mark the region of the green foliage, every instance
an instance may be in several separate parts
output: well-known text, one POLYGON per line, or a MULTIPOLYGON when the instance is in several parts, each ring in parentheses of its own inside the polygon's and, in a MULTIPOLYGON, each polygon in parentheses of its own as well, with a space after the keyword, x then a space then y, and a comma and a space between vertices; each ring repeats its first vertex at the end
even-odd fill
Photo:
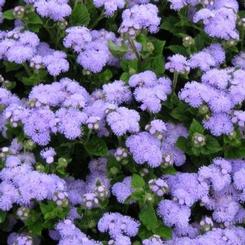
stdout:
POLYGON ((94 135, 94 136, 91 137, 89 141, 84 144, 84 146, 86 150, 90 155, 95 156, 106 156, 108 152, 108 149, 106 143, 103 139, 98 137, 94 135))
POLYGON ((27 220, 24 222, 27 229, 31 234, 36 235, 41 235, 43 230, 52 228, 59 220, 63 219, 67 216, 68 212, 68 207, 59 207, 53 202, 49 201, 45 203, 40 201, 39 205, 39 209, 31 209, 31 211, 29 215, 27 220))
POLYGON ((88 25, 90 21, 90 15, 87 8, 85 4, 79 3, 77 3, 75 7, 74 7, 71 15, 70 18, 69 22, 71 26, 81 25, 88 26, 88 25))
POLYGON ((7 216, 7 213, 1 210, 0 211, 0 224, 4 223, 5 220, 7 216))
POLYGON ((128 46, 124 44, 123 44, 120 46, 119 46, 115 44, 110 40, 109 40, 108 44, 110 52, 115 56, 117 57, 121 57, 127 53, 128 51, 128 46))
POLYGON ((140 190, 144 188, 145 187, 145 183, 144 179, 140 176, 136 174, 133 174, 132 179, 132 184, 131 182, 132 187, 136 190, 140 190))
POLYGON ((210 155, 215 154, 221 151, 223 149, 222 148, 218 140, 210 135, 206 134, 204 129, 203 126, 196 120, 194 118, 189 128, 189 134, 188 138, 182 137, 179 138, 176 144, 176 146, 189 155, 192 156, 210 155), (195 136, 199 136, 204 138, 204 143, 199 145, 194 143, 194 138, 195 136))
POLYGON ((140 220, 147 230, 151 232, 153 234, 159 235, 161 237, 166 239, 170 239, 172 234, 171 229, 163 225, 161 221, 157 218, 157 216, 155 212, 155 208, 151 205, 153 204, 147 204, 140 210, 139 217, 140 220))

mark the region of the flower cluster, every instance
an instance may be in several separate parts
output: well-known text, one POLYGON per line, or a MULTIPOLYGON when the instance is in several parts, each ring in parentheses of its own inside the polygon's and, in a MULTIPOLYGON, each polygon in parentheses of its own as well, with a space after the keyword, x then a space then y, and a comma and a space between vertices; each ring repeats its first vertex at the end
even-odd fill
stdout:
POLYGON ((41 42, 36 34, 32 32, 23 30, 23 27, 17 27, 10 31, 0 31, 0 59, 19 64, 29 63, 33 69, 38 70, 42 68, 46 68, 48 72, 51 76, 57 76, 61 73, 65 72, 69 70, 69 64, 66 58, 66 54, 62 51, 51 49, 47 43, 41 42))
POLYGON ((28 4, 32 4, 38 14, 43 17, 52 19, 52 20, 56 21, 60 21, 71 14, 72 10, 69 4, 67 3, 70 1, 66 0, 26 0, 24 1, 28 4))
POLYGON ((13 1, 0 0, 0 220, 0 243, 11 245, 37 245, 41 244, 82 245, 238 245, 245 245, 245 150, 245 54, 244 49, 245 23, 244 12, 239 10, 244 3, 234 0, 170 0, 166 1, 134 0, 35 0, 13 1))
POLYGON ((202 75, 201 79, 201 83, 194 81, 187 83, 184 88, 180 91, 179 97, 194 108, 201 108, 205 106, 208 109, 203 121, 204 127, 208 129, 214 135, 218 136, 224 134, 230 135, 234 129, 233 123, 243 127, 243 111, 235 109, 245 100, 244 94, 244 79, 242 78, 245 74, 245 71, 241 69, 237 69, 230 67, 231 68, 221 69, 214 68, 207 71, 202 75))
MULTIPOLYGON (((234 229, 234 225, 242 223, 244 219, 245 215, 242 205, 244 201, 244 192, 243 188, 244 184, 241 178, 244 172, 244 161, 229 161, 221 158, 213 159, 213 164, 201 167, 197 173, 179 173, 173 176, 167 176, 165 177, 168 184, 172 199, 173 200, 164 200, 159 203, 158 211, 160 216, 162 217, 167 225, 176 227, 174 229, 177 236, 187 236, 191 238, 194 238, 203 231, 208 231, 212 229, 225 227, 230 229, 234 229), (199 223, 190 223, 191 207, 199 201, 201 205, 211 212, 211 217, 200 220, 199 223)), ((240 238, 244 242, 244 236, 240 238)), ((204 239, 202 236, 200 239, 204 239)))

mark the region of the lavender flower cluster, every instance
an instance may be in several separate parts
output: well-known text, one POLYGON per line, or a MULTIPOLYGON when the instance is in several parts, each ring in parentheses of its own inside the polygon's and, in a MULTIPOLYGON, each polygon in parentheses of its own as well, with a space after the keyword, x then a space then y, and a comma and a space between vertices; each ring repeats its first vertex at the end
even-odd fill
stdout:
POLYGON ((0 0, 0 227, 1 244, 16 245, 40 245, 44 244, 75 245, 207 245, 245 245, 245 151, 245 53, 244 49, 245 17, 237 0, 175 0, 161 1, 139 0, 93 0, 89 1, 67 0, 39 0, 9 1, 0 0))

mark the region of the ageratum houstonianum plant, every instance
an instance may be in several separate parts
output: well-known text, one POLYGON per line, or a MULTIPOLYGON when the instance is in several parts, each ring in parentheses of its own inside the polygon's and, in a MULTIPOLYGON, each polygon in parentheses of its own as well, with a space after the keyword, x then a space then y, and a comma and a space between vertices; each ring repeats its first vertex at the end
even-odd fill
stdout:
POLYGON ((10 1, 0 0, 0 212, 0 244, 15 245, 131 245, 245 245, 245 240, 245 103, 245 14, 243 1, 229 0, 30 0, 10 1))

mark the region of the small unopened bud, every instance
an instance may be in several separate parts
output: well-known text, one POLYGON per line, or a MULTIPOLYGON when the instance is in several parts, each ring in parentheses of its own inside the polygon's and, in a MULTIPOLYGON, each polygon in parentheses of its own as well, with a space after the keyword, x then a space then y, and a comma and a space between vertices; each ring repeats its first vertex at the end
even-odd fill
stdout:
POLYGON ((94 191, 96 195, 99 199, 103 200, 108 197, 109 193, 108 189, 103 185, 101 184, 97 186, 96 186, 94 191))
POLYGON ((184 48, 185 47, 189 47, 194 45, 195 44, 195 40, 190 36, 186 36, 182 38, 184 39, 182 40, 184 48))
POLYGON ((19 207, 16 212, 16 214, 19 218, 19 219, 23 221, 27 219, 28 218, 30 213, 30 209, 25 207, 19 207))
POLYGON ((201 147, 205 145, 206 143, 206 137, 203 135, 199 133, 195 133, 193 136, 192 141, 194 146, 197 147, 201 147))
POLYGON ((147 175, 148 173, 149 175, 149 169, 145 168, 144 168, 140 170, 140 175, 143 177, 147 175))
POLYGON ((164 153, 166 154, 163 154, 161 167, 166 168, 172 166, 173 166, 174 162, 174 158, 173 154, 169 153, 164 153))
POLYGON ((210 6, 214 5, 214 0, 201 0, 201 3, 205 6, 210 5, 210 6))
POLYGON ((1 158, 5 158, 9 152, 9 148, 7 147, 2 147, 0 152, 0 156, 1 158))
POLYGON ((100 118, 98 117, 92 116, 88 118, 86 123, 87 123, 88 128, 92 130, 98 130, 100 126, 99 124, 100 120, 100 118))
POLYGON ((153 192, 158 196, 161 197, 165 194, 168 193, 169 189, 167 182, 160 178, 158 179, 151 179, 148 183, 151 190, 153 192))
POLYGON ((149 202, 153 202, 154 200, 154 196, 150 193, 146 193, 145 196, 145 200, 149 202))
POLYGON ((127 158, 128 157, 128 153, 127 149, 122 147, 118 147, 115 152, 114 155, 117 161, 120 161, 127 158))
POLYGON ((224 42, 224 46, 228 48, 230 47, 234 47, 237 43, 237 41, 235 40, 231 40, 233 39, 229 40, 224 42))
POLYGON ((24 149, 25 149, 29 151, 33 150, 36 146, 36 145, 33 141, 29 139, 30 140, 25 141, 24 144, 24 149))
POLYGON ((90 75, 92 73, 90 71, 83 69, 82 73, 84 74, 82 75, 90 75))
POLYGON ((87 193, 83 195, 83 203, 86 208, 91 209, 97 207, 98 207, 99 203, 98 197, 97 197, 95 193, 87 193))
POLYGON ((199 114, 201 115, 205 115, 209 113, 209 109, 207 105, 203 105, 199 107, 198 110, 199 114))
POLYGON ((58 166, 61 167, 65 167, 63 168, 67 167, 68 163, 66 159, 64 158, 59 158, 58 161, 58 166))
POLYGON ((53 197, 52 199, 56 204, 57 206, 66 207, 67 207, 69 203, 68 200, 68 194, 66 192, 62 191, 57 191, 59 192, 55 192, 53 197))
POLYGON ((3 76, 1 74, 0 76, 0 83, 4 83, 5 80, 3 76))
POLYGON ((45 172, 45 166, 40 163, 37 163, 35 166, 36 170, 40 172, 45 172))
POLYGON ((238 26, 244 29, 245 29, 245 18, 240 18, 238 21, 238 26))
POLYGON ((152 42, 147 42, 146 47, 146 51, 150 52, 151 54, 153 52, 155 48, 152 42))
POLYGON ((16 6, 13 11, 14 16, 18 19, 20 19, 24 17, 25 12, 25 8, 22 6, 16 6))
POLYGON ((119 171, 119 169, 115 167, 113 167, 109 170, 110 174, 114 175, 117 175, 119 171))
POLYGON ((212 229, 214 225, 214 224, 211 218, 206 216, 200 221, 200 228, 202 232, 206 232, 212 230, 212 229))
POLYGON ((58 23, 58 27, 62 30, 66 29, 66 28, 68 24, 69 23, 65 20, 60 21, 58 23))
POLYGON ((236 139, 237 135, 236 131, 232 131, 228 136, 229 139, 231 140, 236 139))

